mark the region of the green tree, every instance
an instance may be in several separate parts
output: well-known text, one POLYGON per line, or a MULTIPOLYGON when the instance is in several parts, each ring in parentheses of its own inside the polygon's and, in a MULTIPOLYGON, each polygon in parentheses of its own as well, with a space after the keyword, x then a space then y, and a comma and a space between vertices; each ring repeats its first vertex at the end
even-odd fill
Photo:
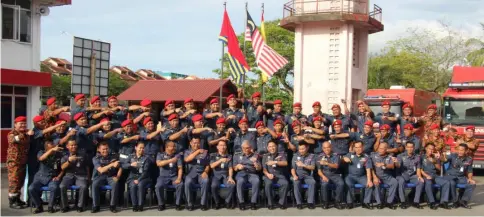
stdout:
POLYGON ((42 96, 45 98, 43 99, 53 96, 57 98, 57 103, 60 105, 69 105, 70 101, 71 91, 71 76, 59 76, 52 74, 51 75, 52 84, 51 87, 43 88, 42 89, 42 96))
MULTIPOLYGON (((466 41, 466 46, 471 47, 469 48, 474 49, 467 55, 467 59, 472 66, 484 66, 484 40, 481 40, 476 38, 472 38, 466 41)), ((484 31, 484 23, 481 23, 482 28, 484 31)))
POLYGON ((125 81, 121 79, 120 75, 119 75, 116 73, 110 73, 109 82, 108 95, 111 96, 116 96, 118 95, 130 87, 130 85, 125 81))

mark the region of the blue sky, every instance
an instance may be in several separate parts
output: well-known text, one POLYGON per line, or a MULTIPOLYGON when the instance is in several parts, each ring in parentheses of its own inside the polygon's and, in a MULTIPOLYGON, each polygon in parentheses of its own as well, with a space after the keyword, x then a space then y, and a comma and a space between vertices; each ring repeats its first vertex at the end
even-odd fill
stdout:
MULTIPOLYGON (((42 18, 41 58, 60 57, 72 61, 72 35, 82 37, 109 42, 112 44, 111 59, 111 65, 123 65, 135 70, 142 68, 156 70, 171 71, 179 73, 196 75, 202 77, 213 77, 212 69, 220 67, 221 45, 217 38, 220 31, 223 12, 223 0, 177 0, 173 1, 157 0, 130 1, 126 0, 73 0, 73 5, 51 8, 50 15, 42 18)), ((482 37, 484 33, 480 27, 479 22, 484 22, 484 8, 481 0, 372 0, 369 4, 378 4, 383 10, 383 22, 385 26, 385 31, 370 36, 370 52, 376 52, 383 48, 386 42, 402 36, 409 27, 439 29, 439 20, 450 23, 452 27, 469 37, 482 37)), ((249 11, 255 20, 259 20, 261 3, 265 4, 265 20, 281 18, 284 4, 288 0, 248 0, 249 11)), ((242 32, 244 21, 244 7, 246 0, 227 0, 227 9, 236 33, 242 32)))

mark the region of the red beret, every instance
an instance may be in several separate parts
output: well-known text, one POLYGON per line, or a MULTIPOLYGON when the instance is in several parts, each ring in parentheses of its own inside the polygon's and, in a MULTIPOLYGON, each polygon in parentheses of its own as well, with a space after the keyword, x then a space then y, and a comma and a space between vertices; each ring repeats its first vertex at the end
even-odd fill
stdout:
POLYGON ((133 123, 132 122, 131 120, 126 120, 122 122, 121 126, 124 127, 129 125, 133 123))
POLYGON ((322 121, 322 118, 319 116, 313 118, 313 122, 318 121, 322 121))
POLYGON ((263 127, 265 127, 264 123, 262 121, 258 121, 255 126, 255 128, 258 128, 262 126, 263 127))
POLYGON ((367 126, 373 127, 373 122, 369 120, 370 121, 367 121, 363 124, 367 126))
POLYGON ((85 116, 83 112, 81 112, 77 113, 74 117, 75 122, 76 121, 80 119, 80 118, 85 116))
POLYGON ((334 105, 330 108, 332 109, 337 108, 341 109, 340 105, 338 104, 332 104, 334 105))
POLYGON ((61 124, 66 121, 63 120, 57 120, 55 124, 56 125, 61 124))
POLYGON ((14 121, 15 123, 22 122, 26 122, 27 120, 28 119, 24 116, 19 116, 17 117, 16 117, 14 121))
POLYGON ((145 99, 141 101, 140 104, 141 106, 146 107, 151 105, 152 101, 148 99, 145 99))
POLYGON ((33 122, 39 122, 45 119, 44 118, 43 116, 38 116, 40 115, 36 116, 33 118, 33 122))
POLYGON ((231 99, 235 98, 235 95, 234 94, 230 94, 227 98, 227 102, 228 101, 231 99))
POLYGON ((210 103, 211 104, 218 103, 219 102, 217 98, 215 98, 211 100, 210 103))
POLYGON ((145 125, 149 122, 152 121, 151 117, 147 117, 143 119, 143 125, 145 125))
POLYGON ((402 106, 403 109, 408 108, 413 109, 411 105, 407 103, 402 106))
POLYGON ((413 130, 414 128, 412 124, 405 124, 404 127, 405 130, 413 130))
POLYGON ((381 106, 385 106, 386 105, 390 106, 390 102, 388 101, 384 101, 381 106))
POLYGON ((99 122, 101 123, 105 122, 109 122, 110 120, 108 118, 104 118, 99 122))
POLYGON ((174 120, 172 119, 177 119, 178 117, 179 116, 175 113, 173 113, 169 115, 168 120, 169 121, 174 120))
POLYGON ((319 101, 317 101, 313 103, 312 107, 318 106, 321 107, 321 105, 319 101))
POLYGON ((242 118, 239 122, 239 124, 246 123, 248 123, 248 120, 246 118, 242 118))
POLYGON ((282 104, 282 100, 277 99, 277 101, 276 99, 273 103, 274 105, 278 104, 282 104))
POLYGON ((428 106, 427 110, 432 109, 437 109, 437 106, 434 104, 432 104, 428 106))
POLYGON ((293 106, 295 108, 301 108, 302 106, 302 104, 298 102, 296 103, 294 103, 293 106))
POLYGON ((46 103, 47 105, 48 106, 49 106, 55 103, 56 102, 56 98, 54 97, 52 97, 48 99, 46 103))
POLYGON ((466 131, 469 130, 475 131, 475 126, 467 126, 465 129, 466 131))
POLYGON ((108 99, 108 101, 112 99, 118 100, 117 99, 117 97, 115 96, 110 96, 108 99))
POLYGON ((85 96, 84 94, 77 94, 75 97, 75 101, 77 101, 86 97, 85 96))
POLYGON ((432 124, 430 128, 431 130, 440 129, 440 128, 439 124, 432 124))
POLYGON ((174 103, 174 101, 170 99, 166 101, 165 102, 165 107, 169 105, 174 103))
POLYGON ((91 98, 90 103, 92 104, 97 101, 101 99, 100 98, 99 96, 95 96, 91 98))
POLYGON ((387 124, 385 124, 381 126, 380 129, 381 130, 390 130, 390 126, 387 124))
POLYGON ((216 122, 216 124, 218 124, 225 123, 225 119, 223 118, 218 118, 216 122))
POLYGON ((364 102, 363 101, 359 101, 357 105, 357 106, 364 105, 364 102))
POLYGON ((338 119, 333 122, 333 126, 338 125, 342 125, 342 121, 338 119))
POLYGON ((275 127, 276 124, 280 124, 284 126, 284 124, 280 119, 276 119, 273 124, 275 127))
POLYGON ((184 100, 184 104, 191 102, 193 102, 193 99, 192 98, 188 98, 184 100))
POLYGON ((301 124, 298 120, 294 120, 296 121, 293 121, 291 125, 292 127, 293 128, 297 126, 300 126, 301 124))
POLYGON ((252 98, 254 98, 261 97, 261 93, 260 92, 256 92, 252 94, 252 98))
POLYGON ((195 122, 203 120, 203 116, 199 114, 197 114, 192 117, 192 121, 195 122))

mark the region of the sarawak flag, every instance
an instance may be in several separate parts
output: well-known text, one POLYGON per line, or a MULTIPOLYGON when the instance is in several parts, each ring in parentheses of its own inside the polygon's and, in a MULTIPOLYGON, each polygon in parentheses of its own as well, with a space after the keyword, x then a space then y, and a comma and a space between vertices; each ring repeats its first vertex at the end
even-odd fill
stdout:
POLYGON ((242 84, 244 74, 250 69, 243 54, 239 46, 238 39, 234 31, 229 18, 227 11, 225 9, 224 14, 222 28, 219 37, 219 39, 225 43, 228 49, 229 62, 229 66, 232 79, 238 84, 242 84))
MULTIPOLYGON (((264 11, 262 11, 261 20, 260 32, 263 39, 267 44, 267 40, 265 32, 264 17, 264 11)), ((267 73, 263 72, 261 74, 262 82, 265 83, 267 82, 269 78, 268 79, 267 73)))

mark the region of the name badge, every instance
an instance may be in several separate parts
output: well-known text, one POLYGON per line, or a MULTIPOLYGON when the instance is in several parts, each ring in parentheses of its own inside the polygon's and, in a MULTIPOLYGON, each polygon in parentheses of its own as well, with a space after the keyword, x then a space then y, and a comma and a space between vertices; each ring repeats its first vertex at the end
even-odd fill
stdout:
POLYGON ((460 172, 464 172, 464 167, 460 167, 460 172))
POLYGON ((172 168, 173 167, 173 163, 169 163, 169 167, 172 168))
POLYGON ((76 166, 76 167, 80 167, 80 163, 78 159, 76 166))
POLYGON ((413 171, 416 171, 416 166, 413 166, 413 171))
POLYGON ((200 164, 200 159, 197 159, 197 164, 200 164))
POLYGON ((57 163, 55 163, 53 167, 54 167, 54 170, 57 170, 57 163))
POLYGON ((354 157, 354 155, 351 155, 351 159, 355 158, 354 157))
POLYGON ((298 156, 297 159, 298 161, 301 160, 301 157, 298 156))
POLYGON ((358 170, 359 169, 361 168, 361 164, 359 162, 357 165, 358 170))
POLYGON ((220 167, 223 169, 224 169, 224 163, 221 163, 220 167))
POLYGON ((128 157, 127 155, 121 154, 120 153, 119 157, 125 159, 129 158, 128 157))

